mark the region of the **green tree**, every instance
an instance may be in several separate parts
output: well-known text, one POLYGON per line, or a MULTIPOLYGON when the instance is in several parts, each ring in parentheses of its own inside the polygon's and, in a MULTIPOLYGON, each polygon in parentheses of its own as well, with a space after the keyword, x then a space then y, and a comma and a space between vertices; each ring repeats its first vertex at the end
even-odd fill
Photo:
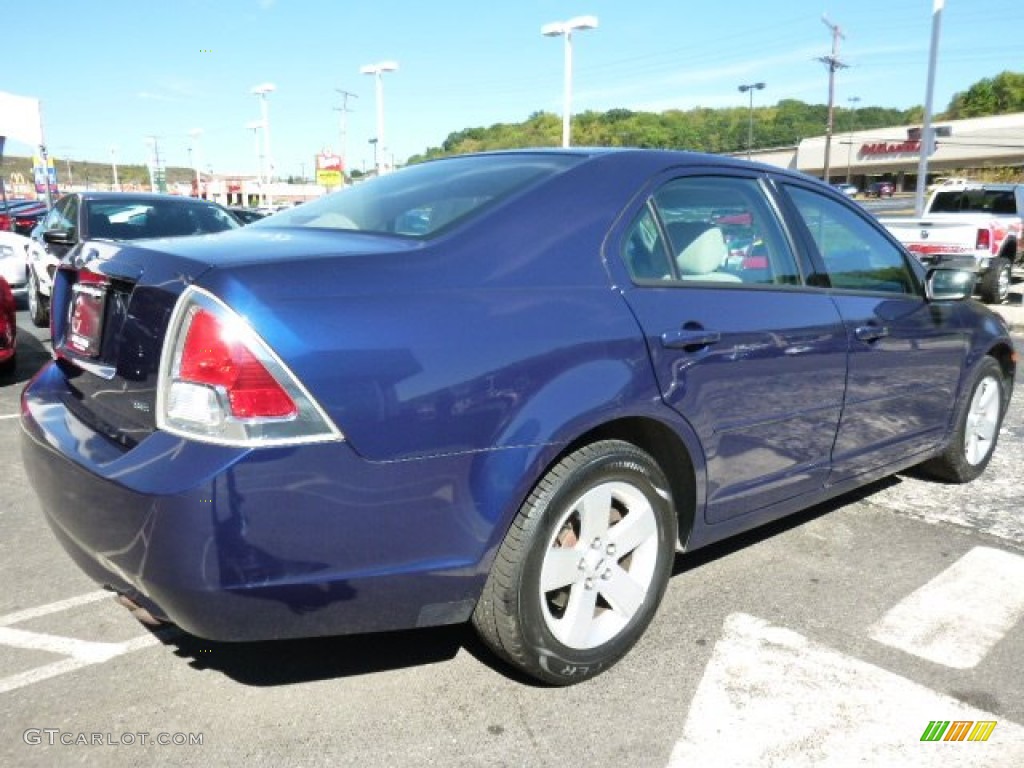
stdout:
POLYGON ((983 79, 973 85, 966 91, 955 93, 942 119, 958 119, 996 115, 1024 111, 1024 73, 1005 71, 992 78, 983 79))

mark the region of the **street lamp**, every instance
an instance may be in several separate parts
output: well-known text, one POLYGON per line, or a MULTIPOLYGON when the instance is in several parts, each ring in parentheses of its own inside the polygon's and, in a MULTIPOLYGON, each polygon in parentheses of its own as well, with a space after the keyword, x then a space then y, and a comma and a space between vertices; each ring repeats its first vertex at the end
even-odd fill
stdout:
POLYGON ((848 154, 848 163, 846 179, 847 184, 851 184, 852 147, 854 142, 853 137, 854 129, 856 120, 855 117, 856 104, 861 100, 860 97, 853 96, 846 99, 851 105, 851 118, 849 131, 848 154))
POLYGON ((747 159, 751 160, 751 155, 753 140, 753 94, 755 90, 761 90, 765 88, 765 82, 755 82, 757 83, 745 84, 738 86, 738 90, 742 93, 749 93, 749 106, 748 129, 747 152, 747 159))
MULTIPOLYGON (((274 173, 274 164, 271 149, 271 143, 268 113, 267 94, 276 90, 276 86, 268 82, 253 87, 250 92, 259 98, 264 139, 264 153, 266 160, 266 177, 268 184, 272 181, 274 173)), ((269 203, 269 196, 265 196, 265 202, 269 203)))
POLYGON ((570 147, 570 125, 572 82, 572 31, 598 28, 598 17, 588 15, 575 17, 563 22, 554 22, 546 24, 541 28, 541 35, 552 37, 562 36, 564 40, 564 83, 562 129, 562 147, 570 147))
POLYGON ((377 159, 377 146, 383 152, 385 146, 383 93, 382 76, 383 72, 391 72, 399 69, 396 61, 385 61, 360 67, 360 73, 374 76, 375 80, 376 120, 375 167, 378 175, 382 172, 377 159))

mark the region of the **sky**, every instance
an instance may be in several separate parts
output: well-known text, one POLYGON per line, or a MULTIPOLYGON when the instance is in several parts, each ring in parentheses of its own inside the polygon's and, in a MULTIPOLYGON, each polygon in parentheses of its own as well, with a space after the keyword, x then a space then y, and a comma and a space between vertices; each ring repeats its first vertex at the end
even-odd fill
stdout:
MULTIPOLYGON (((29 23, 3 24, 0 90, 40 99, 47 150, 58 159, 145 163, 151 149, 146 137, 155 137, 164 163, 188 167, 193 159, 216 174, 256 174, 258 165, 254 131, 247 127, 261 118, 259 100, 250 89, 265 82, 276 86, 267 101, 272 149, 277 175, 312 175, 316 152, 341 150, 341 115, 346 116, 348 167, 367 170, 373 166, 376 111, 374 77, 360 74, 361 66, 396 61, 399 70, 382 75, 386 153, 400 163, 466 128, 523 121, 538 110, 562 114, 564 41, 540 35, 541 25, 582 15, 597 15, 599 28, 573 34, 573 112, 619 108, 650 111, 748 105, 748 95, 738 92, 738 84, 765 82, 753 97, 755 106, 791 99, 820 104, 827 103, 827 70, 817 58, 831 54, 832 36, 822 17, 841 28, 839 58, 848 66, 837 74, 835 104, 905 108, 925 102, 934 0, 642 0, 405 0, 33 0, 29 23), (353 93, 343 114, 341 90, 353 93)), ((1003 71, 1024 71, 1019 31, 1024 28, 1024 3, 1019 0, 947 0, 942 15, 934 109, 944 109, 954 94, 1003 71)), ((30 154, 32 148, 9 140, 6 154, 30 154)))

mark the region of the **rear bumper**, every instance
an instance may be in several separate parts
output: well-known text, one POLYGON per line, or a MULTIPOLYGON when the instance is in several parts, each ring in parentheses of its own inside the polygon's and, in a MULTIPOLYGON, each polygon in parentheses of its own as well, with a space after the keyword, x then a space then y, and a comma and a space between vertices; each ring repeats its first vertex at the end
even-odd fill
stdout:
POLYGON ((283 449, 246 450, 199 444, 157 432, 126 453, 83 425, 61 403, 64 380, 52 363, 26 388, 22 401, 22 450, 25 466, 50 527, 75 562, 96 582, 126 594, 194 635, 216 640, 247 641, 375 631, 460 622, 469 618, 487 576, 483 564, 494 545, 497 524, 482 514, 473 496, 475 458, 464 456, 379 464, 364 461, 342 442, 283 449))
POLYGON ((926 253, 914 252, 914 256, 922 263, 930 267, 939 267, 976 272, 983 271, 988 265, 990 258, 979 260, 973 254, 955 253, 926 253))

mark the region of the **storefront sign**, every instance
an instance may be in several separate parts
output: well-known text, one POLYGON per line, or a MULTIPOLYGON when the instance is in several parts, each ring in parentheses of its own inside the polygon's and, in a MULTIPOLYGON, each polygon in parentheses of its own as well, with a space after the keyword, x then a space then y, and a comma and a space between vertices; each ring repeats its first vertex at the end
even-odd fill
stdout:
POLYGON ((919 154, 921 147, 921 142, 917 140, 910 140, 901 142, 886 142, 866 143, 862 145, 858 155, 863 156, 894 155, 899 154, 919 154))

